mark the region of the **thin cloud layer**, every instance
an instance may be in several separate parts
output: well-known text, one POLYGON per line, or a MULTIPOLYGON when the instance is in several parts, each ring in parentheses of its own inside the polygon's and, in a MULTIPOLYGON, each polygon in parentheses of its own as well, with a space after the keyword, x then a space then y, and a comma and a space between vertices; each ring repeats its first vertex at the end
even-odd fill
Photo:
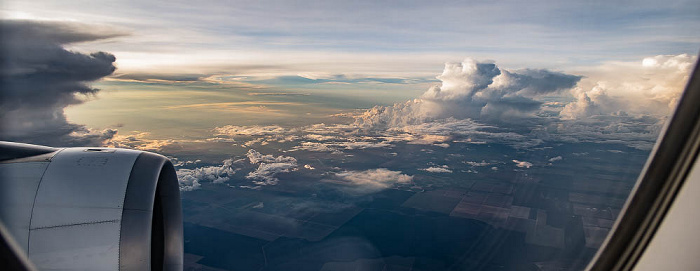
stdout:
POLYGON ((100 91, 87 84, 114 73, 115 56, 105 52, 98 52, 87 54, 65 50, 62 46, 73 43, 99 40, 123 35, 123 33, 104 31, 85 25, 62 22, 45 22, 14 20, 4 20, 0 23, 1 31, 0 47, 2 48, 0 76, 1 93, 0 108, 0 118, 3 128, 0 132, 0 139, 50 145, 101 145, 115 135, 116 130, 92 131, 81 125, 68 122, 64 113, 65 107, 82 103, 86 99, 100 91))

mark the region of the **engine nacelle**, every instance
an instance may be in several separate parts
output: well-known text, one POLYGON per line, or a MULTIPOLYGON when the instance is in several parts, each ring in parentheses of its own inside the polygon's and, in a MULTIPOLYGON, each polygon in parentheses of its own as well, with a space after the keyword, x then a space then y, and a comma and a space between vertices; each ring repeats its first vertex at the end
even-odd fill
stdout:
POLYGON ((18 143, 0 142, 0 219, 19 245, 38 269, 105 270, 183 270, 182 216, 178 181, 173 165, 166 157, 148 152, 122 149, 102 148, 65 148, 59 149, 18 143))

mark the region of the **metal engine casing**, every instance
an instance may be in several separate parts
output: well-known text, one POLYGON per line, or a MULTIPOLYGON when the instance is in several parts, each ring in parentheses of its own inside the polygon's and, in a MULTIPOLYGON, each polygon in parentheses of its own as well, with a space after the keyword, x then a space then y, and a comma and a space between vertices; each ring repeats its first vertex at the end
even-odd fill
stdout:
POLYGON ((0 160, 0 219, 34 265, 41 270, 183 270, 182 216, 178 181, 172 163, 164 156, 142 151, 106 148, 64 148, 60 149, 16 143, 0 142, 2 149, 19 150, 23 157, 0 160))

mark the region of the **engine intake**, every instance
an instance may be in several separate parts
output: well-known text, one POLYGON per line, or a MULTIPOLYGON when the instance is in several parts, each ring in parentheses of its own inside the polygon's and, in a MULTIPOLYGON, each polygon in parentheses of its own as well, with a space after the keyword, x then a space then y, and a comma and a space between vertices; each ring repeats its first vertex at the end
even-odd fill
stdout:
POLYGON ((18 143, 0 142, 0 202, 0 218, 19 245, 38 269, 121 270, 183 270, 183 260, 182 217, 178 181, 172 164, 165 156, 141 151, 106 148, 65 148, 59 149, 18 143))

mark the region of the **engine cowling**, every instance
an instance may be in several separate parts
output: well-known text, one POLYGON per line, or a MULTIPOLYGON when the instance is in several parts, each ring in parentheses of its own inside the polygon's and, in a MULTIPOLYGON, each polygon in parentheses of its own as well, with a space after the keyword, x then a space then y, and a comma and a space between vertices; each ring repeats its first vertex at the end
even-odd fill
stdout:
POLYGON ((182 218, 178 181, 172 164, 166 157, 148 152, 113 148, 53 148, 0 141, 0 219, 37 269, 106 270, 182 270, 183 259, 182 218))

